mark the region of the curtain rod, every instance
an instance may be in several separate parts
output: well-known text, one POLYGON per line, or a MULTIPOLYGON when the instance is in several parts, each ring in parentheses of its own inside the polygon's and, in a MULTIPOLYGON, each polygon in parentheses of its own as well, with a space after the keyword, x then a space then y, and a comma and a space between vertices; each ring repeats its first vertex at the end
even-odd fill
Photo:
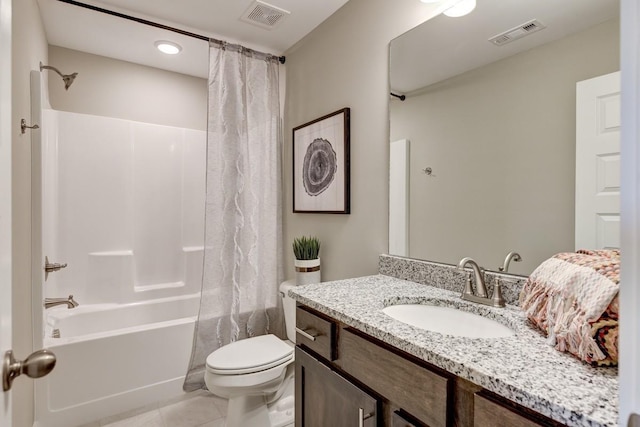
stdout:
MULTIPOLYGON (((159 23, 136 17, 113 11, 73 0, 58 0, 60 2, 81 7, 113 16, 125 19, 146 25, 165 30, 173 32, 190 37, 206 41, 213 41, 219 44, 225 44, 227 42, 183 30, 177 28, 164 25, 159 23)), ((271 55, 277 58, 281 64, 284 64, 286 59, 284 56, 271 55)))

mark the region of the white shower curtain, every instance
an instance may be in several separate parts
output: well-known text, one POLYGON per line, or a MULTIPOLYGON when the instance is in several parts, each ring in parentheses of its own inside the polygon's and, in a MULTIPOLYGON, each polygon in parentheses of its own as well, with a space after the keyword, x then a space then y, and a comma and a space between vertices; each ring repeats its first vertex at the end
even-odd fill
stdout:
POLYGON ((278 58, 246 49, 240 46, 211 41, 210 46, 207 158, 204 267, 201 300, 190 365, 184 387, 186 391, 202 388, 206 357, 217 348, 242 338, 270 333, 282 334, 284 329, 278 286, 282 278, 281 187, 281 147, 278 58))

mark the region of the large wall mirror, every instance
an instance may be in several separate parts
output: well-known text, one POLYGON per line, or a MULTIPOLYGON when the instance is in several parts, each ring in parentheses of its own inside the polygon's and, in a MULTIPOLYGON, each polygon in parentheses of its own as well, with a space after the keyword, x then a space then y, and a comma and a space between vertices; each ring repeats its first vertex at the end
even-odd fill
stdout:
POLYGON ((407 98, 390 97, 391 144, 390 227, 390 253, 451 264, 469 255, 486 269, 497 271, 510 251, 518 251, 523 261, 510 264, 509 273, 527 275, 544 260, 556 253, 575 250, 576 134, 576 82, 619 71, 619 5, 617 0, 517 0, 478 0, 476 9, 467 16, 456 18, 439 15, 391 42, 390 92, 407 98), (511 30, 495 44, 488 39, 511 30))

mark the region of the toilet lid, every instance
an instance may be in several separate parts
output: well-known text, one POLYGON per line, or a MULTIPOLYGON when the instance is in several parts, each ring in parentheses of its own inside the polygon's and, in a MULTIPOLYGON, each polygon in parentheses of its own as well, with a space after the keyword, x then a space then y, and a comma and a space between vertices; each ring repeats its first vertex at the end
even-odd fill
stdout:
POLYGON ((268 369, 286 362, 293 359, 294 348, 272 334, 271 334, 244 339, 224 346, 216 350, 207 357, 206 364, 208 370, 213 373, 230 375, 250 373, 268 369))

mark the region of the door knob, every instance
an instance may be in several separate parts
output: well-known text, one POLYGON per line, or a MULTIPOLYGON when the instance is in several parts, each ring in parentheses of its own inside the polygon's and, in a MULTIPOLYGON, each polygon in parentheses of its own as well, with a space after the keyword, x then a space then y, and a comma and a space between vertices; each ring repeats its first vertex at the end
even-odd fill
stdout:
POLYGON ((3 391, 7 391, 11 388, 13 380, 22 374, 26 374, 29 378, 39 378, 44 376, 51 372, 56 364, 56 357, 54 353, 49 350, 44 349, 35 352, 30 355, 23 361, 16 361, 11 350, 7 351, 4 356, 2 369, 3 391))

